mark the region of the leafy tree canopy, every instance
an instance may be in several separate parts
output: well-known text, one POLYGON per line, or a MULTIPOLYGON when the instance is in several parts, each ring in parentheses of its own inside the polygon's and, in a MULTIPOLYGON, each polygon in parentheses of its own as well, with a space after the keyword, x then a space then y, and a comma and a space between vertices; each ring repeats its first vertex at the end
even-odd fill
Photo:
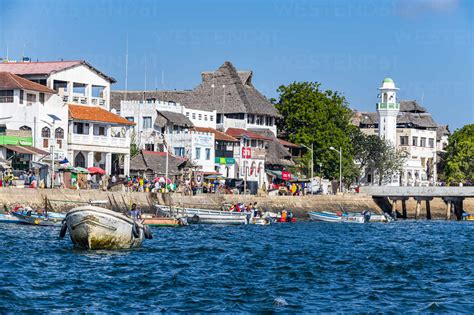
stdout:
POLYGON ((469 183, 474 183, 474 124, 470 124, 465 126, 462 128, 455 131, 448 139, 448 145, 446 149, 446 164, 444 170, 444 175, 448 184, 469 183))
POLYGON ((352 114, 344 97, 337 92, 329 90, 322 91, 320 83, 314 82, 295 82, 285 86, 280 86, 277 91, 280 95, 278 101, 275 105, 282 116, 278 124, 282 136, 290 141, 308 146, 314 145, 314 165, 322 164, 323 173, 325 177, 337 179, 339 175, 339 156, 337 152, 330 150, 331 146, 342 149, 343 176, 347 179, 353 179, 357 173, 353 162, 352 147, 350 142, 349 133, 352 127, 350 121, 352 114))

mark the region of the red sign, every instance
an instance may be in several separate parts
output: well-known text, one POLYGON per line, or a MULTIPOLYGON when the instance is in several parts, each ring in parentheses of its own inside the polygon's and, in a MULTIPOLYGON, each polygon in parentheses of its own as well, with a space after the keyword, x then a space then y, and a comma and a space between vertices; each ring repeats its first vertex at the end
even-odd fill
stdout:
POLYGON ((282 180, 286 181, 291 180, 292 176, 292 174, 291 173, 286 171, 282 171, 282 180))
POLYGON ((251 158, 251 148, 247 147, 242 147, 242 158, 249 159, 251 158))

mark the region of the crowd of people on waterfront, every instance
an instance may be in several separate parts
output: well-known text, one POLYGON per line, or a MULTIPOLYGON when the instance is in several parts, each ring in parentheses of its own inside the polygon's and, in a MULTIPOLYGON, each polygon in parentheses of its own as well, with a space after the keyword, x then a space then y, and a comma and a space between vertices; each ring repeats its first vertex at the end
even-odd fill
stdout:
POLYGON ((168 179, 167 181, 162 177, 155 175, 153 179, 149 179, 139 176, 128 176, 124 181, 124 185, 127 191, 136 192, 160 192, 169 191, 173 192, 176 191, 177 185, 168 179))

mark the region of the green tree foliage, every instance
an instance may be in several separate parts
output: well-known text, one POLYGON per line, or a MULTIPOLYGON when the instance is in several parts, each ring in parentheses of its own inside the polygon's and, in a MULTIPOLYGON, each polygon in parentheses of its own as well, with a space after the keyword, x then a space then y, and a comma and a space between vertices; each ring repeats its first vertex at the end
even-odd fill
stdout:
POLYGON ((465 126, 462 128, 455 131, 448 139, 448 145, 446 149, 446 162, 444 170, 444 177, 449 185, 463 183, 472 183, 474 180, 474 124, 470 124, 465 126))
POLYGON ((320 83, 314 82, 295 82, 286 86, 280 86, 277 91, 280 95, 278 101, 275 105, 282 116, 277 125, 282 136, 292 142, 304 144, 309 147, 314 143, 314 165, 322 163, 324 177, 336 179, 339 177, 339 156, 336 151, 330 150, 331 146, 342 150, 344 178, 347 182, 352 180, 357 174, 353 161, 352 148, 350 141, 349 134, 351 127, 350 121, 352 114, 344 97, 337 92, 329 90, 320 90, 320 83))
POLYGON ((375 172, 377 175, 379 185, 388 180, 393 176, 401 172, 404 162, 404 156, 399 152, 388 142, 381 139, 375 135, 366 135, 357 128, 353 128, 350 133, 350 137, 352 145, 354 160, 358 168, 358 172, 360 173, 365 169, 366 171, 375 172))

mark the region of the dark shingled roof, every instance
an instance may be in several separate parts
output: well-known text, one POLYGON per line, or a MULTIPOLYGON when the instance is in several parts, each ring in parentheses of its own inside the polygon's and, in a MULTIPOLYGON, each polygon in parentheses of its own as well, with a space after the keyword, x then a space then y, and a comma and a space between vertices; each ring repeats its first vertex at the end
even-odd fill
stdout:
MULTIPOLYGON (((132 158, 130 162, 130 171, 151 171, 159 175, 165 175, 166 171, 166 154, 168 154, 164 152, 142 151, 132 158)), ((179 167, 185 163, 187 160, 178 158, 170 154, 168 160, 168 172, 169 176, 179 175, 180 173, 179 167)))
POLYGON ((264 136, 271 140, 265 142, 265 147, 266 151, 265 158, 265 163, 269 164, 287 166, 293 166, 294 162, 291 159, 291 154, 284 146, 275 136, 271 130, 267 129, 248 129, 253 132, 264 136))
POLYGON ((219 113, 245 113, 267 115, 275 117, 280 117, 275 107, 253 86, 251 81, 253 73, 250 71, 237 71, 231 63, 227 61, 214 72, 205 72, 201 73, 202 81, 193 91, 145 91, 145 97, 142 91, 111 91, 111 104, 112 108, 120 109, 120 100, 124 100, 126 95, 127 100, 139 100, 152 98, 163 101, 173 101, 189 108, 211 111, 215 110, 219 113))
POLYGON ((159 127, 159 128, 163 127, 168 123, 174 124, 175 125, 189 127, 193 127, 193 123, 184 115, 183 114, 169 111, 157 111, 158 114, 154 122, 155 126, 159 127))
POLYGON ((421 113, 425 113, 428 111, 427 110, 416 102, 416 100, 401 100, 400 103, 400 111, 403 112, 421 113))

